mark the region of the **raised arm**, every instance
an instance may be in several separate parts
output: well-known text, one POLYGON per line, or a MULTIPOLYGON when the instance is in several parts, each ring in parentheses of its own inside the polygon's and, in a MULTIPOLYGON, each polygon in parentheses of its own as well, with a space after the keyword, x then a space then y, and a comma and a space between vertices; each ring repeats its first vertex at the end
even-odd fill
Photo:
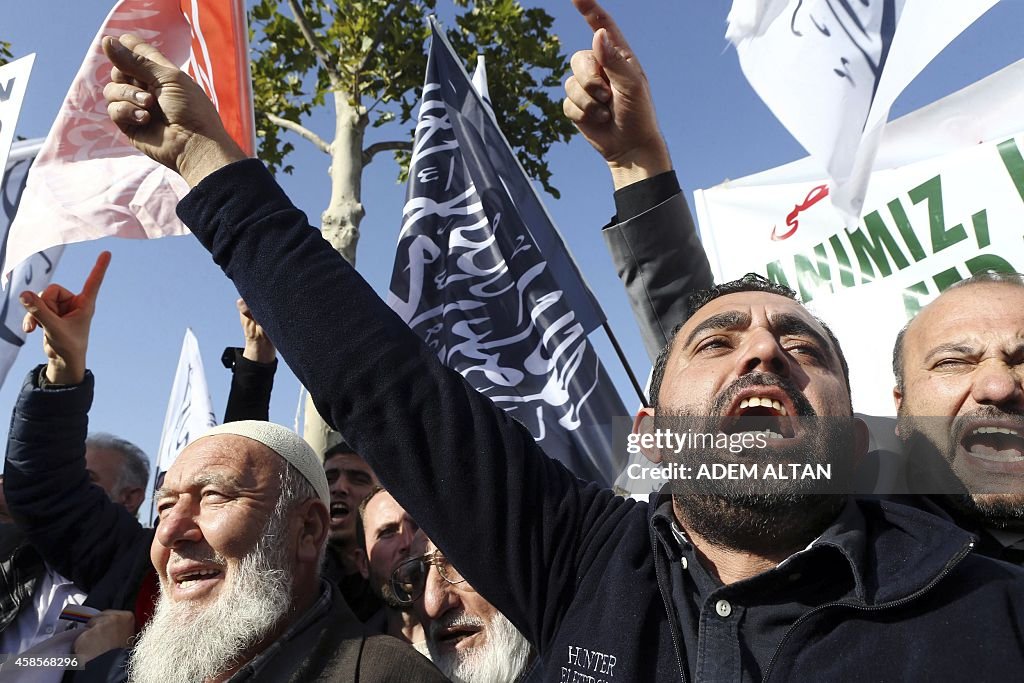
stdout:
POLYGON ((39 296, 28 290, 19 295, 26 312, 22 326, 27 334, 40 327, 44 328, 43 346, 47 361, 45 375, 48 383, 58 385, 78 385, 85 379, 86 359, 90 329, 98 294, 110 260, 110 252, 101 252, 80 293, 76 294, 55 283, 49 285, 39 296))
POLYGON ((574 0, 575 5, 594 32, 591 48, 574 53, 571 61, 572 74, 565 83, 564 111, 608 165, 615 190, 616 218, 602 233, 621 281, 625 286, 649 356, 654 360, 677 324, 684 321, 686 294, 712 285, 713 277, 657 122, 649 82, 634 52, 610 15, 593 0, 574 0))
MULTIPOLYGON (((443 364, 308 222, 257 161, 242 161, 209 174, 178 206, 179 214, 229 276, 316 403, 318 411, 345 435, 347 441, 371 464, 383 484, 449 556, 471 583, 536 643, 544 644, 557 628, 558 610, 590 568, 585 555, 603 544, 587 544, 589 530, 613 528, 634 506, 593 485, 586 486, 558 463, 545 457, 526 429, 443 364)), ((113 62, 144 86, 159 91, 159 82, 144 62, 124 60, 117 50, 107 49, 113 62)), ((126 90, 107 92, 114 121, 132 130, 134 93, 126 90)), ((175 115, 153 109, 147 120, 160 127, 176 120, 175 115)), ((133 140, 148 137, 152 132, 130 131, 133 140)), ((135 39, 122 37, 125 44, 139 49, 135 39)), ((175 154, 157 154, 157 158, 176 160, 175 154)), ((192 96, 206 98, 196 87, 192 96)))
POLYGON ((22 326, 28 333, 41 326, 47 363, 29 373, 16 404, 8 437, 4 484, 9 509, 28 537, 50 565, 88 592, 103 578, 118 555, 147 532, 124 507, 113 502, 101 488, 91 482, 86 469, 85 447, 93 388, 93 375, 85 368, 89 333, 99 291, 110 257, 109 251, 102 253, 78 295, 54 283, 40 295, 25 291, 20 298, 27 312, 22 326))
POLYGON ((576 52, 571 58, 572 72, 565 84, 566 98, 563 103, 563 111, 607 163, 616 190, 638 181, 672 170, 672 165, 667 148, 658 126, 647 78, 636 56, 611 16, 593 0, 573 0, 575 5, 594 32, 591 49, 576 52))
POLYGON ((269 421, 269 408, 274 376, 277 368, 276 348, 254 317, 245 301, 240 298, 236 301, 245 344, 243 348, 229 347, 225 350, 222 360, 225 366, 232 371, 232 380, 224 417, 224 423, 242 420, 256 420, 269 421))

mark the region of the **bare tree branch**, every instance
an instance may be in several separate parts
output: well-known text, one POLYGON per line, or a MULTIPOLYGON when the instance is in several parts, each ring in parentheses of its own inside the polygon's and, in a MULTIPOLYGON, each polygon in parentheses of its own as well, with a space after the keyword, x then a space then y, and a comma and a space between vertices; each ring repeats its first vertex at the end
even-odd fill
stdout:
POLYGON ((376 154, 386 151, 411 151, 413 147, 412 142, 408 141, 386 141, 372 144, 363 150, 362 157, 364 167, 371 163, 376 154))
POLYGON ((276 125, 287 130, 294 132, 309 141, 321 151, 329 155, 331 152, 330 145, 317 135, 308 129, 297 123, 268 112, 267 118, 276 125))
POLYGON ((336 68, 329 55, 313 32, 308 19, 298 1, 299 0, 288 0, 288 4, 303 36, 313 51, 318 61, 327 72, 330 78, 332 87, 336 89, 340 87, 342 79, 340 73, 336 68))
POLYGON ((361 74, 368 64, 371 57, 383 39, 386 28, 392 18, 399 15, 409 3, 409 0, 400 0, 394 6, 381 20, 378 24, 372 41, 369 47, 363 55, 355 71, 356 74, 361 74))

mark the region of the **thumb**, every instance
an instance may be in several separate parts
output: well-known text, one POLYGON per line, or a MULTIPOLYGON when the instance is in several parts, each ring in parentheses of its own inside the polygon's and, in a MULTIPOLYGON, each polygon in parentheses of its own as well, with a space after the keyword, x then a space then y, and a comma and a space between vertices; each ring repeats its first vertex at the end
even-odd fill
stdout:
POLYGON ((594 33, 592 49, 596 59, 605 72, 613 88, 622 92, 631 92, 637 89, 644 79, 643 71, 637 59, 627 44, 616 45, 611 34, 607 29, 601 28, 594 33))
POLYGON ((161 82, 161 76, 169 76, 169 71, 174 70, 173 65, 161 63, 144 55, 144 48, 148 48, 150 56, 158 56, 162 61, 167 62, 158 51, 128 34, 119 39, 109 36, 102 38, 102 47, 105 54, 112 64, 125 74, 134 78, 144 85, 148 85, 161 82))
POLYGON ((60 320, 60 316, 54 312, 43 302, 39 296, 30 291, 25 291, 18 297, 28 314, 23 324, 23 329, 27 332, 31 332, 35 327, 35 320, 45 328, 51 326, 60 320), (30 316, 34 321, 29 319, 30 316))
POLYGON ((253 319, 252 314, 246 302, 241 298, 236 299, 236 307, 241 315, 248 319, 253 319))

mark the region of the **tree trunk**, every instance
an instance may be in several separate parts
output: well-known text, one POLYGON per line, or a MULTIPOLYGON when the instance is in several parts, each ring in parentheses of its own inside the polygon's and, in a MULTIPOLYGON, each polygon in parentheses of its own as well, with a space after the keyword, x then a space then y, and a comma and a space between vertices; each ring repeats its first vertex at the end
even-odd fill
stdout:
MULTIPOLYGON (((359 226, 365 213, 361 200, 361 185, 363 165, 362 155, 364 134, 367 123, 366 112, 350 103, 348 93, 337 91, 334 95, 336 118, 335 138, 331 144, 331 163, 329 172, 331 179, 331 198, 328 206, 321 216, 323 237, 350 263, 355 266, 356 249, 359 237, 359 226)), ((321 457, 325 450, 341 441, 341 435, 329 428, 316 410, 311 397, 307 397, 304 421, 304 437, 321 457)))
POLYGON ((361 200, 361 185, 363 165, 362 158, 364 133, 367 122, 366 114, 349 103, 347 93, 335 92, 336 126, 335 138, 331 144, 331 160, 330 171, 332 192, 329 205, 321 215, 323 236, 354 266, 356 249, 359 236, 359 226, 365 213, 361 200))

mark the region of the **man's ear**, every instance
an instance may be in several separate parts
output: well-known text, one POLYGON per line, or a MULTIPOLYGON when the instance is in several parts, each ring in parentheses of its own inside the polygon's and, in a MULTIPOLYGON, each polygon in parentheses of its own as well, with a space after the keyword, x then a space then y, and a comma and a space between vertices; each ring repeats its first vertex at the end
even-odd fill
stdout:
MULTIPOLYGON (((893 391, 892 390, 897 415, 899 415, 903 399, 904 398, 903 393, 898 386, 894 386, 893 391)), ((903 438, 901 434, 900 435, 899 421, 897 420, 895 431, 898 437, 903 438)))
POLYGON ((364 580, 369 579, 369 570, 368 557, 366 551, 361 548, 356 548, 352 554, 352 558, 355 562, 356 568, 364 580))
POLYGON ((296 560, 300 563, 315 563, 319 560, 320 554, 329 533, 330 516, 326 505, 318 498, 310 498, 298 506, 295 514, 297 518, 299 527, 299 535, 296 547, 296 560))
POLYGON ((632 431, 628 438, 628 450, 630 454, 641 452, 652 463, 658 464, 662 462, 663 456, 661 449, 656 447, 654 421, 656 410, 650 407, 644 407, 635 415, 632 431))
POLYGON ((131 514, 135 515, 140 507, 145 498, 145 489, 142 487, 134 487, 121 491, 118 502, 128 510, 131 514))
POLYGON ((862 462, 867 455, 870 445, 870 431, 866 422, 859 417, 853 417, 854 445, 853 457, 856 463, 862 462))

